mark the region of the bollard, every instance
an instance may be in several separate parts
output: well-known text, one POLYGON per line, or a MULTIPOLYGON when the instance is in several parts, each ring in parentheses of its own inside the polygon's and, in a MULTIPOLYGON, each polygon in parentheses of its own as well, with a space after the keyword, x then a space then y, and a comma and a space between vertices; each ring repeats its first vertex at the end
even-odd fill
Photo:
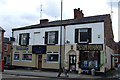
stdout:
POLYGON ((94 76, 95 74, 95 69, 93 69, 95 68, 91 69, 91 75, 94 76))

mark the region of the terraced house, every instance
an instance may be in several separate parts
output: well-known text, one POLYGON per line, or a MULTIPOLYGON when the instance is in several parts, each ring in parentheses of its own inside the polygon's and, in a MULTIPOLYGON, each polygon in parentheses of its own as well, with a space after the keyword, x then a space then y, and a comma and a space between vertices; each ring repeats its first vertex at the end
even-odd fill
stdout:
POLYGON ((13 42, 12 64, 12 65, 17 66, 31 67, 41 69, 43 70, 48 69, 53 70, 57 70, 59 69, 60 55, 60 28, 62 25, 62 45, 61 62, 62 67, 64 67, 68 70, 73 71, 78 71, 79 68, 86 72, 93 68, 95 68, 97 72, 104 72, 109 70, 113 68, 114 66, 114 62, 112 44, 114 37, 112 29, 112 23, 109 14, 93 16, 85 17, 84 16, 83 11, 78 8, 79 9, 74 9, 74 19, 63 20, 61 26, 61 21, 54 21, 50 22, 46 19, 40 20, 40 24, 37 24, 23 27, 17 28, 12 29, 12 34, 15 39, 15 42, 13 42))

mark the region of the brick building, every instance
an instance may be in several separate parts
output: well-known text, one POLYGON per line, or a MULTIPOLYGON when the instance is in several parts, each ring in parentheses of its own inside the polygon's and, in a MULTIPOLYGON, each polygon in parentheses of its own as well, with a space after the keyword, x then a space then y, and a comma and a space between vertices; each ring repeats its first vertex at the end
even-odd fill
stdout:
POLYGON ((118 64, 120 64, 120 42, 114 42, 113 46, 114 48, 113 47, 114 51, 114 63, 117 68, 118 64))
POLYGON ((5 30, 1 27, 0 28, 0 72, 1 70, 1 62, 3 58, 2 56, 3 52, 3 38, 5 30))
POLYGON ((10 60, 11 50, 11 40, 10 42, 9 38, 4 37, 3 42, 3 47, 4 47, 3 51, 3 55, 4 63, 5 65, 9 65, 10 64, 10 60))
POLYGON ((0 28, 0 55, 2 59, 3 49, 3 39, 5 30, 1 27, 0 28))

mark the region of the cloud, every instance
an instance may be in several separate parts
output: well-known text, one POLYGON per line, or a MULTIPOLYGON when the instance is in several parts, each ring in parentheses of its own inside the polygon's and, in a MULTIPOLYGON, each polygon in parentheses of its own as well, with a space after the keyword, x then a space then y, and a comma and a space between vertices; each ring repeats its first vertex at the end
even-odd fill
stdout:
POLYGON ((60 3, 61 5, 60 1, 56 0, 47 0, 45 3, 47 4, 43 5, 43 13, 51 17, 60 17, 60 10, 61 6, 60 3))

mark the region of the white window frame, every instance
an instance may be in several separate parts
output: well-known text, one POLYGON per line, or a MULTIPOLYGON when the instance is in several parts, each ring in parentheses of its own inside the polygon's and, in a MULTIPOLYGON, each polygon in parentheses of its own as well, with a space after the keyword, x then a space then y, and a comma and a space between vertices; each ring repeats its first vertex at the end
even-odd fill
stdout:
POLYGON ((78 42, 81 43, 88 43, 88 41, 84 42, 85 41, 80 41, 80 33, 83 32, 88 32, 88 30, 89 29, 85 28, 87 31, 80 31, 84 28, 81 28, 80 30, 79 28, 78 38, 78 42))
POLYGON ((15 54, 19 54, 19 60, 15 60, 14 58, 14 61, 19 61, 20 59, 20 53, 18 52, 14 52, 14 56, 15 58, 15 54))
POLYGON ((32 53, 23 53, 22 56, 22 61, 28 61, 32 62, 33 59, 29 60, 23 60, 23 55, 26 54, 31 54, 32 55, 31 58, 33 56, 32 53))
POLYGON ((47 60, 47 56, 46 57, 46 62, 51 63, 58 63, 59 61, 59 52, 57 51, 47 51, 47 55, 49 54, 57 54, 58 56, 58 61, 49 61, 47 60))
POLYGON ((55 42, 51 43, 49 41, 50 41, 49 38, 51 32, 54 32, 54 38, 56 34, 55 31, 50 31, 49 33, 48 31, 48 44, 55 44, 55 42))
POLYGON ((114 62, 117 63, 118 63, 118 58, 115 58, 114 57, 114 62), (115 61, 115 59, 117 59, 117 61, 115 61))
POLYGON ((8 51, 8 43, 7 45, 5 42, 4 47, 4 51, 8 51), (7 48, 5 48, 6 46, 7 48))

